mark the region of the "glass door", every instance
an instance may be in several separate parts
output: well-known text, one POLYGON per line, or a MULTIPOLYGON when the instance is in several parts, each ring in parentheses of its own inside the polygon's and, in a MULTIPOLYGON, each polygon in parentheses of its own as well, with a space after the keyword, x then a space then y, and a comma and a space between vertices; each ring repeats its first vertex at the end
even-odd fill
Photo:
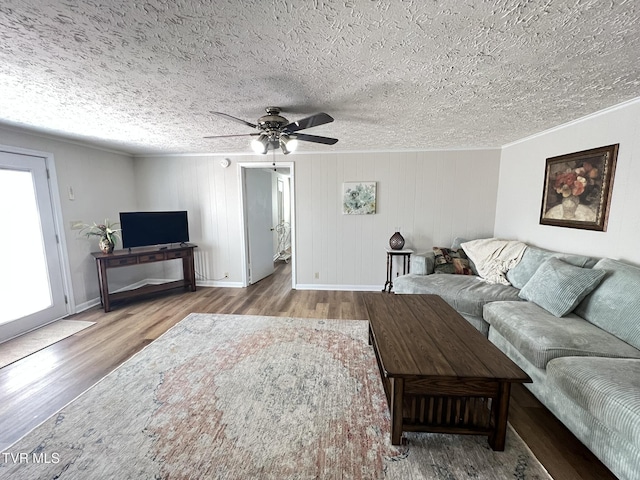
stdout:
POLYGON ((0 342, 4 341, 62 317, 67 313, 61 261, 56 232, 45 158, 4 152, 0 152, 0 223, 2 230, 0 237, 0 342))

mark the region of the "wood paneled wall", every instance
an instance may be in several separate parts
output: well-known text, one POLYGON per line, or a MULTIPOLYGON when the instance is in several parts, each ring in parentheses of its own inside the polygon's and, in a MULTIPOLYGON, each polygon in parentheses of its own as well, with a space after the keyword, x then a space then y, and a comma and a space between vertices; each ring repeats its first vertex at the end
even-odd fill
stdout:
MULTIPOLYGON (((496 206, 500 150, 462 150, 454 151, 300 154, 277 158, 277 161, 294 161, 297 241, 297 288, 378 290, 383 286, 385 277, 385 248, 396 227, 400 228, 409 248, 419 251, 429 250, 434 245, 449 245, 455 236, 475 237, 492 235, 496 206), (350 181, 377 181, 377 211, 375 215, 342 215, 342 183, 350 181)), ((139 209, 188 209, 192 241, 199 245, 196 266, 201 280, 212 285, 236 284, 241 281, 240 241, 241 236, 238 162, 264 161, 264 156, 231 156, 232 166, 224 169, 218 163, 225 156, 181 156, 136 158, 135 165, 139 209), (223 278, 225 272, 229 273, 229 279, 223 278)))
POLYGON ((392 234, 398 227, 406 241, 405 247, 420 251, 430 250, 433 245, 448 246, 456 236, 476 237, 492 234, 496 202, 499 151, 466 150, 462 151, 376 153, 313 155, 309 160, 302 158, 296 164, 297 201, 296 206, 298 237, 298 284, 305 287, 328 288, 335 285, 352 289, 380 289, 385 280, 385 249, 392 234), (341 199, 343 181, 377 181, 377 209, 375 215, 343 215, 341 199))

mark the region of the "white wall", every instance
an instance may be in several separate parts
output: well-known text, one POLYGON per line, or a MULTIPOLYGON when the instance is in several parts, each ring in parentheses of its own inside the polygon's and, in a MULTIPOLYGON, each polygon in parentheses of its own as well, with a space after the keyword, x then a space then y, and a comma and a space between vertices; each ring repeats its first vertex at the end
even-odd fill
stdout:
MULTIPOLYGON (((449 245, 455 236, 489 236, 493 233, 500 150, 465 150, 424 152, 296 154, 285 157, 278 155, 277 161, 295 161, 295 186, 297 241, 297 288, 381 289, 385 279, 385 248, 396 227, 401 227, 409 248, 424 251, 435 245, 449 245), (347 181, 376 181, 378 187, 376 215, 343 215, 341 204, 342 183, 347 181)), ((139 158, 135 160, 136 183, 139 209, 185 209, 189 211, 191 241, 197 244, 196 267, 200 281, 237 284, 242 281, 240 241, 241 236, 238 162, 265 161, 265 156, 231 156, 232 166, 224 170, 218 163, 225 156, 178 156, 139 158), (229 271, 229 280, 222 278, 229 271)))
POLYGON ((385 248, 389 246, 389 239, 398 226, 405 239, 405 248, 411 248, 418 252, 429 250, 434 246, 449 246, 456 236, 472 237, 492 235, 499 163, 499 150, 464 150, 415 152, 326 154, 300 158, 296 163, 296 216, 298 251, 298 283, 307 288, 329 288, 334 285, 346 288, 381 289, 386 277, 386 261, 385 248), (343 215, 342 210, 342 183, 353 181, 377 181, 377 211, 375 215, 343 215))
MULTIPOLYGON (((241 250, 240 190, 237 163, 251 161, 253 156, 180 156, 137 158, 135 164, 137 198, 140 210, 187 210, 191 243, 196 244, 195 259, 198 283, 209 285, 239 285, 242 279, 241 250), (233 161, 228 168, 223 168, 219 161, 228 157, 233 161), (229 279, 224 278, 224 273, 229 273, 229 279)), ((179 265, 169 265, 163 261, 163 278, 180 277, 179 265)))
POLYGON ((555 250, 615 258, 640 264, 640 251, 637 247, 637 239, 640 234, 640 189, 637 184, 640 177, 640 98, 636 100, 598 113, 525 140, 504 147, 502 151, 494 235, 506 238, 515 238, 534 245, 555 250), (544 178, 546 158, 608 145, 616 143, 620 144, 610 206, 607 231, 603 232, 539 225, 544 178))
MULTIPOLYGON (((0 145, 11 148, 16 147, 54 155, 54 160, 59 192, 52 193, 59 196, 63 219, 60 233, 65 237, 73 292, 73 302, 78 309, 83 309, 90 304, 94 304, 99 295, 95 262, 89 252, 98 251, 98 238, 88 239, 69 227, 71 222, 77 220, 90 224, 103 221, 106 217, 113 221, 117 221, 119 211, 134 209, 136 204, 132 156, 110 152, 60 140, 50 137, 31 134, 18 129, 0 128, 0 145), (68 194, 69 187, 73 188, 75 199, 71 201, 68 194)), ((108 274, 114 290, 142 279, 136 277, 136 272, 129 269, 115 269, 108 274)))

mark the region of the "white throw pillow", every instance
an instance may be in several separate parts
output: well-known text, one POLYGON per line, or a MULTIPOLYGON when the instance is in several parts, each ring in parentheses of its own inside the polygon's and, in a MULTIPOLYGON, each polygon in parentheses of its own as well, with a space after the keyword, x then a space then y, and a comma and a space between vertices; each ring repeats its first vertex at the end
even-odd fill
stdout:
POLYGON ((488 238, 462 243, 461 246, 467 255, 474 263, 480 277, 490 283, 497 283, 507 285, 511 285, 505 275, 507 271, 517 265, 528 246, 523 242, 493 238, 488 238))

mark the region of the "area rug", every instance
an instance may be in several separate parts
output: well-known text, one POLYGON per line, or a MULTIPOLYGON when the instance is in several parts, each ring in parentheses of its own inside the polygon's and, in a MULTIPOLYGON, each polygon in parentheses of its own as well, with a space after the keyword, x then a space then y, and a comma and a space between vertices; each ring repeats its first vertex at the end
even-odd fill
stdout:
POLYGON ((389 413, 375 359, 367 338, 367 321, 305 319, 227 315, 191 314, 40 426, 0 455, 0 477, 13 479, 279 479, 550 479, 547 473, 514 431, 509 427, 505 452, 492 452, 485 437, 432 434, 409 434, 407 446, 391 446, 389 413))
POLYGON ((1 368, 47 347, 95 324, 95 322, 68 320, 59 320, 0 344, 0 368, 1 368))

